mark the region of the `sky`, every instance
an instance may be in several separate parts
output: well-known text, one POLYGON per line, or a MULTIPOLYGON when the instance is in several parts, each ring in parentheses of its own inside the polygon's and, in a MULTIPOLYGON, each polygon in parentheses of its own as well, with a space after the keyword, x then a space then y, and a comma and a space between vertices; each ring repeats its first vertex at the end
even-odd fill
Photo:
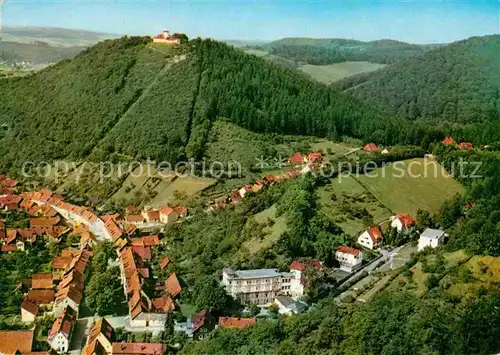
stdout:
POLYGON ((133 35, 156 35, 166 28, 174 32, 184 32, 190 37, 209 37, 218 39, 273 40, 285 37, 348 38, 362 40, 393 39, 416 43, 444 43, 479 35, 500 34, 500 0, 473 1, 413 0, 400 1, 348 0, 289 0, 285 1, 269 0, 265 1, 235 0, 160 1, 152 0, 133 1, 123 0, 63 0, 4 0, 3 11, 3 26, 44 26, 83 29, 102 32, 133 35))

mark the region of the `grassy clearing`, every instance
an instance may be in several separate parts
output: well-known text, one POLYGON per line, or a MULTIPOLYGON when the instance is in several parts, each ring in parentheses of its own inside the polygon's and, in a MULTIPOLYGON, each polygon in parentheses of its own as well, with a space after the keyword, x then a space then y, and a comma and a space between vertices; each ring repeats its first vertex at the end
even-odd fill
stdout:
POLYGON ((274 204, 273 206, 257 214, 253 217, 255 222, 257 222, 262 229, 263 237, 261 238, 254 238, 245 242, 242 246, 251 254, 255 254, 262 250, 269 249, 278 241, 282 234, 286 231, 287 227, 285 216, 276 217, 276 207, 274 204))
POLYGON ((345 154, 356 148, 348 144, 342 143, 336 143, 331 141, 325 140, 319 140, 311 144, 311 150, 316 152, 320 152, 326 155, 340 155, 345 154))
POLYGON ((247 49, 249 50, 245 50, 245 53, 257 56, 258 57, 264 57, 269 55, 269 53, 265 51, 258 50, 252 49, 247 49))
POLYGON ((338 63, 327 65, 314 65, 306 64, 299 67, 299 70, 310 75, 316 80, 327 85, 344 78, 350 76, 365 72, 369 72, 381 69, 386 66, 384 64, 380 64, 362 61, 363 62, 357 62, 347 61, 349 62, 338 63))
POLYGON ((368 191, 351 176, 347 176, 340 179, 332 179, 328 184, 317 189, 318 201, 322 212, 331 218, 349 235, 356 236, 368 226, 374 223, 379 223, 389 218, 391 214, 389 210, 375 199, 369 191, 368 191))
POLYGON ((176 201, 180 203, 190 197, 197 194, 204 189, 215 183, 214 179, 195 177, 191 177, 179 177, 169 184, 168 182, 162 181, 153 189, 158 193, 150 202, 151 205, 158 206, 164 205, 176 201))
POLYGON ((438 163, 434 161, 429 161, 425 162, 423 158, 418 158, 397 162, 378 169, 367 175, 358 176, 358 180, 371 191, 373 195, 394 212, 398 212, 415 214, 419 208, 433 212, 438 212, 444 200, 448 199, 458 193, 465 191, 461 185, 450 177, 444 176, 438 163), (433 171, 437 171, 436 176, 433 171))

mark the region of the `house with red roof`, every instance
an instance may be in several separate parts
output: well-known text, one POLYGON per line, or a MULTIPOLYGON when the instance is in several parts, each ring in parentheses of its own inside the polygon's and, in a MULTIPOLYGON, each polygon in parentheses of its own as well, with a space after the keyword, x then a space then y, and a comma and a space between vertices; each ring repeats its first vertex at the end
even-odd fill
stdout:
POLYGON ((169 206, 163 206, 159 211, 159 220, 163 223, 167 224, 172 223, 178 220, 179 216, 178 212, 173 208, 169 206))
POLYGON ((359 236, 357 241, 360 245, 369 249, 372 250, 377 247, 381 244, 383 240, 383 236, 379 226, 376 225, 369 228, 359 236))
POLYGON ((171 297, 167 295, 162 295, 161 297, 152 299, 151 302, 152 300, 153 311, 159 313, 170 313, 174 311, 175 309, 175 304, 171 297))
POLYGON ((18 331, 0 331, 0 354, 9 355, 28 354, 32 352, 33 338, 33 331, 16 330, 18 331))
POLYGON ((369 152, 376 152, 380 150, 378 146, 374 143, 367 143, 363 148, 364 151, 369 152))
POLYGON ((166 353, 167 348, 165 344, 157 343, 137 343, 114 342, 112 345, 111 355, 162 355, 166 353))
POLYGON ((310 163, 319 163, 322 159, 322 154, 318 152, 312 152, 314 153, 309 153, 306 158, 306 161, 310 163))
POLYGON ((215 324, 216 322, 212 315, 204 308, 201 312, 191 317, 191 326, 190 332, 191 336, 195 339, 203 339, 209 332, 215 328, 215 324))
POLYGON ((249 318, 229 317, 219 317, 218 323, 219 327, 226 328, 234 328, 243 329, 255 324, 256 324, 256 318, 249 318))
POLYGON ((346 246, 338 246, 336 252, 335 258, 339 262, 340 266, 340 270, 350 273, 360 268, 362 264, 363 258, 362 252, 357 249, 346 246))
POLYGON ((76 314, 71 307, 67 307, 62 311, 60 312, 53 325, 49 332, 47 340, 52 349, 59 354, 64 354, 68 352, 72 333, 76 322, 76 314))
POLYGON ((239 191, 239 195, 240 193, 241 198, 245 198, 246 194, 250 192, 253 192, 253 188, 252 185, 244 185, 239 191))
POLYGON ((468 142, 463 142, 458 145, 458 146, 460 149, 464 149, 471 150, 473 149, 473 147, 472 143, 468 142))
POLYGON ((24 323, 30 323, 34 322, 38 313, 39 306, 31 301, 27 298, 25 298, 21 307, 21 321, 24 323))
POLYGON ((392 228, 396 228, 399 233, 403 230, 409 229, 410 227, 415 225, 415 220, 412 216, 408 214, 399 213, 395 216, 391 217, 391 226, 392 228))
POLYGON ((165 29, 162 33, 157 35, 153 37, 153 43, 159 44, 163 44, 171 46, 176 46, 180 44, 181 43, 181 39, 179 36, 170 34, 169 30, 165 29))
POLYGON ((3 195, 1 196, 0 197, 0 209, 4 209, 6 211, 16 211, 20 209, 20 204, 22 200, 22 197, 15 195, 3 195))
POLYGON ((160 270, 164 270, 169 264, 170 263, 170 259, 167 257, 166 257, 162 259, 160 263, 160 270))
POLYGON ((447 145, 451 145, 456 143, 455 139, 451 137, 447 137, 442 140, 443 145, 444 144, 447 145))
POLYGON ((172 298, 176 297, 182 290, 182 288, 179 282, 175 273, 174 271, 168 278, 165 282, 165 286, 168 293, 172 298))
POLYGON ((292 165, 299 165, 305 162, 306 158, 301 154, 298 152, 288 158, 288 163, 292 165))

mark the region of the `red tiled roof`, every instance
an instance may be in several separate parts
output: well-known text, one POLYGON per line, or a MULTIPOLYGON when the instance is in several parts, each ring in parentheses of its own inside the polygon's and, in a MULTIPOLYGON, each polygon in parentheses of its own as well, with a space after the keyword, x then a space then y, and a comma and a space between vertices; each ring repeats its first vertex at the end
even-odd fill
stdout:
POLYGON ((301 271, 301 272, 307 269, 307 264, 299 262, 298 260, 294 260, 289 266, 290 271, 291 270, 294 270, 301 271))
POLYGON ((180 216, 186 216, 187 214, 187 208, 183 206, 179 206, 174 209, 176 213, 180 216))
POLYGON ((38 312, 38 305, 32 302, 27 298, 25 298, 21 307, 23 309, 32 314, 36 316, 38 312))
POLYGON ((32 274, 32 288, 35 289, 52 289, 54 285, 53 282, 53 277, 52 273, 40 273, 36 274, 32 274))
POLYGON ((159 211, 159 213, 162 215, 169 215, 175 212, 176 211, 172 208, 168 206, 166 206, 162 207, 159 211))
POLYGON ((175 309, 175 304, 171 298, 171 297, 167 295, 160 296, 162 297, 152 299, 152 303, 154 308, 156 312, 163 313, 169 313, 174 311, 175 309))
POLYGON ((67 307, 62 311, 60 312, 53 325, 48 335, 49 342, 56 334, 61 332, 65 337, 69 339, 72 330, 75 324, 76 316, 74 311, 71 307, 67 307))
POLYGON ((256 323, 256 318, 247 318, 225 317, 219 317, 219 321, 218 322, 219 326, 224 327, 237 328, 242 329, 252 325, 256 323))
POLYGON ((30 226, 31 228, 40 227, 48 227, 55 226, 60 223, 60 218, 58 217, 54 217, 50 218, 30 218, 30 226))
POLYGON ((396 218, 400 220, 404 228, 408 228, 416 223, 415 222, 414 218, 411 215, 398 213, 396 216, 396 218))
POLYGON ((156 222, 160 220, 160 215, 159 211, 150 211, 146 212, 146 220, 149 222, 156 222))
POLYGON ((27 299, 35 304, 39 305, 43 305, 52 303, 53 302, 55 298, 55 294, 54 290, 48 289, 43 289, 39 290, 29 290, 27 294, 26 299, 27 299))
POLYGON ((32 349, 33 337, 33 331, 0 331, 0 353, 7 355, 13 355, 17 353, 30 353, 32 349))
POLYGON ((191 317, 192 323, 192 331, 194 332, 198 331, 201 327, 203 327, 210 316, 210 315, 205 308, 201 312, 191 317))
POLYGON ((51 266, 52 266, 52 269, 60 270, 64 270, 71 264, 72 258, 73 257, 67 256, 68 257, 62 256, 57 256, 53 258, 51 266))
POLYGON ((125 217, 126 222, 131 223, 142 223, 144 221, 144 217, 141 215, 129 215, 125 217))
POLYGON ((322 154, 318 152, 315 153, 309 153, 307 156, 307 160, 310 162, 316 162, 322 159, 322 154))
POLYGON ((140 238, 136 238, 132 239, 132 246, 138 246, 147 247, 158 246, 160 245, 160 241, 158 235, 152 235, 148 236, 144 236, 140 238))
POLYGON ((112 354, 115 355, 163 355, 166 351, 166 345, 158 343, 116 343, 116 342, 112 344, 112 354))
POLYGON ((132 250, 144 261, 148 261, 151 260, 152 257, 151 252, 151 248, 149 247, 132 246, 132 250))
POLYGON ((366 144, 363 148, 364 151, 373 152, 373 151, 377 151, 379 150, 378 146, 374 143, 370 143, 366 144))
POLYGON ((166 268, 170 262, 170 259, 167 257, 166 257, 162 259, 160 263, 160 270, 162 270, 166 268))
POLYGON ((8 179, 3 181, 3 186, 12 188, 16 186, 19 183, 15 180, 11 179, 8 179))
POLYGON ((109 221, 110 220, 114 220, 116 222, 120 216, 117 212, 117 214, 110 214, 104 215, 100 217, 105 223, 109 221))
POLYGON ((373 244, 377 244, 383 240, 382 232, 381 231, 379 227, 380 226, 375 226, 371 227, 367 230, 369 235, 372 240, 373 244))
POLYGON ((351 254, 355 256, 358 256, 360 251, 357 249, 346 246, 337 246, 337 251, 342 253, 351 254))
POLYGON ((292 156, 289 159, 288 157, 288 161, 289 163, 297 165, 303 163, 304 159, 304 158, 301 154, 297 152, 292 156))
POLYGON ((456 142, 454 141, 456 140, 451 137, 445 137, 447 138, 443 139, 442 143, 450 145, 448 144, 455 144, 456 142))
POLYGON ((16 251, 17 249, 16 245, 12 244, 13 245, 3 245, 1 246, 1 250, 2 252, 6 252, 7 253, 16 251))
POLYGON ((172 273, 165 282, 165 285, 167 290, 171 297, 174 297, 178 295, 182 290, 182 288, 177 278, 175 273, 172 273))

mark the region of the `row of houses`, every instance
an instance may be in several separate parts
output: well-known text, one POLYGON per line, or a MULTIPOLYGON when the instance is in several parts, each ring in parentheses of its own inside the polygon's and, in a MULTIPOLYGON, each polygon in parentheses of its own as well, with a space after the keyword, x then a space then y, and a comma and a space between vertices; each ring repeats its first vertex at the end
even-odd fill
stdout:
POLYGON ((232 191, 229 195, 223 196, 217 199, 207 207, 207 212, 211 212, 218 208, 225 208, 231 204, 236 204, 252 193, 257 193, 267 186, 296 178, 317 168, 322 161, 322 157, 321 153, 311 153, 304 155, 296 153, 288 159, 288 164, 294 167, 294 169, 278 175, 268 175, 263 178, 256 181, 252 184, 248 184, 237 190, 232 191))

